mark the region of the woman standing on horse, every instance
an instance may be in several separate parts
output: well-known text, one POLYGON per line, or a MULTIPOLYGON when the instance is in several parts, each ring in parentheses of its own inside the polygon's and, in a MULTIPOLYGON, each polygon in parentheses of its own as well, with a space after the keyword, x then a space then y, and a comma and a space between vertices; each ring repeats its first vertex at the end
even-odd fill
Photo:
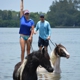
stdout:
POLYGON ((20 40, 21 52, 21 63, 22 63, 24 58, 25 48, 26 47, 27 56, 29 53, 30 55, 30 47, 32 42, 32 38, 34 30, 34 21, 31 19, 29 17, 30 14, 28 10, 23 11, 23 0, 21 0, 20 13, 20 28, 19 32, 20 36, 20 40))

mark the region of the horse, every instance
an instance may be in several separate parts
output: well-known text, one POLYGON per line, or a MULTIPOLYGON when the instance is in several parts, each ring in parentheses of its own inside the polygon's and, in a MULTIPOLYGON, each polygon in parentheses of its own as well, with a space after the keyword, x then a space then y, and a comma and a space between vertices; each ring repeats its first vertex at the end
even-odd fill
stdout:
POLYGON ((30 54, 28 55, 27 56, 24 60, 22 64, 20 63, 22 62, 18 62, 15 66, 13 73, 13 80, 37 80, 38 79, 37 76, 37 70, 36 70, 39 65, 40 65, 45 68, 48 72, 53 72, 54 69, 52 67, 50 61, 50 57, 47 51, 46 49, 45 51, 44 47, 42 50, 34 51, 30 54))
POLYGON ((65 57, 65 58, 69 59, 70 55, 65 47, 61 44, 55 44, 55 47, 51 52, 49 56, 50 56, 50 60, 51 64, 54 69, 55 70, 51 73, 50 73, 47 71, 42 67, 43 68, 38 68, 37 72, 38 70, 38 73, 40 80, 42 79, 47 80, 60 80, 61 76, 60 74, 61 72, 60 65, 60 61, 61 57, 65 57))
POLYGON ((57 74, 61 73, 60 65, 60 61, 61 57, 65 57, 65 58, 69 59, 70 55, 65 47, 61 44, 56 44, 56 46, 52 52, 50 53, 50 57, 51 63, 54 68, 53 74, 54 73, 59 73, 57 74))

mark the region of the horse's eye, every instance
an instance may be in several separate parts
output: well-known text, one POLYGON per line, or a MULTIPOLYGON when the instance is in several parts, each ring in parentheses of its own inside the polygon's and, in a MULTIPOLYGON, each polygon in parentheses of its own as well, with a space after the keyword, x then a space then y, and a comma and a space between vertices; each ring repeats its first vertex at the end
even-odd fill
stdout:
POLYGON ((60 50, 61 54, 63 51, 61 48, 60 50))

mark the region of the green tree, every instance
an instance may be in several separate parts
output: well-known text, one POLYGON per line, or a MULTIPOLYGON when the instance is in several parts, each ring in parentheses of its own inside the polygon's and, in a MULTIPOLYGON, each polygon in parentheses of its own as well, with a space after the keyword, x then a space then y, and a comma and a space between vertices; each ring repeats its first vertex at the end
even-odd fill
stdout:
POLYGON ((2 18, 3 20, 7 20, 7 10, 4 10, 2 13, 2 18))
POLYGON ((38 20, 39 22, 39 16, 38 12, 34 12, 36 13, 30 13, 31 20, 32 19, 33 19, 35 23, 35 27, 38 20))
POLYGON ((0 19, 2 19, 2 10, 0 10, 0 19))
POLYGON ((8 17, 7 15, 8 20, 11 20, 12 18, 12 13, 9 9, 8 13, 8 17))
POLYGON ((61 0, 58 2, 53 2, 51 6, 50 7, 50 11, 47 12, 47 18, 49 22, 50 22, 52 27, 58 26, 62 27, 63 26, 73 26, 75 23, 75 17, 74 16, 78 14, 79 11, 76 9, 74 3, 70 0, 66 1, 68 0, 61 0))

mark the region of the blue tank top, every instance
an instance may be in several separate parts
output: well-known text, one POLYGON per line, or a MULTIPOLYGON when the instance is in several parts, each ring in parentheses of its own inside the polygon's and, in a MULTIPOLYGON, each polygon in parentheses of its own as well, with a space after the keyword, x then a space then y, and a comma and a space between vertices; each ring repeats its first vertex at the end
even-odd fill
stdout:
POLYGON ((20 27, 19 34, 28 35, 32 34, 31 33, 31 29, 34 24, 34 21, 32 19, 26 20, 26 19, 23 15, 20 19, 20 27))

